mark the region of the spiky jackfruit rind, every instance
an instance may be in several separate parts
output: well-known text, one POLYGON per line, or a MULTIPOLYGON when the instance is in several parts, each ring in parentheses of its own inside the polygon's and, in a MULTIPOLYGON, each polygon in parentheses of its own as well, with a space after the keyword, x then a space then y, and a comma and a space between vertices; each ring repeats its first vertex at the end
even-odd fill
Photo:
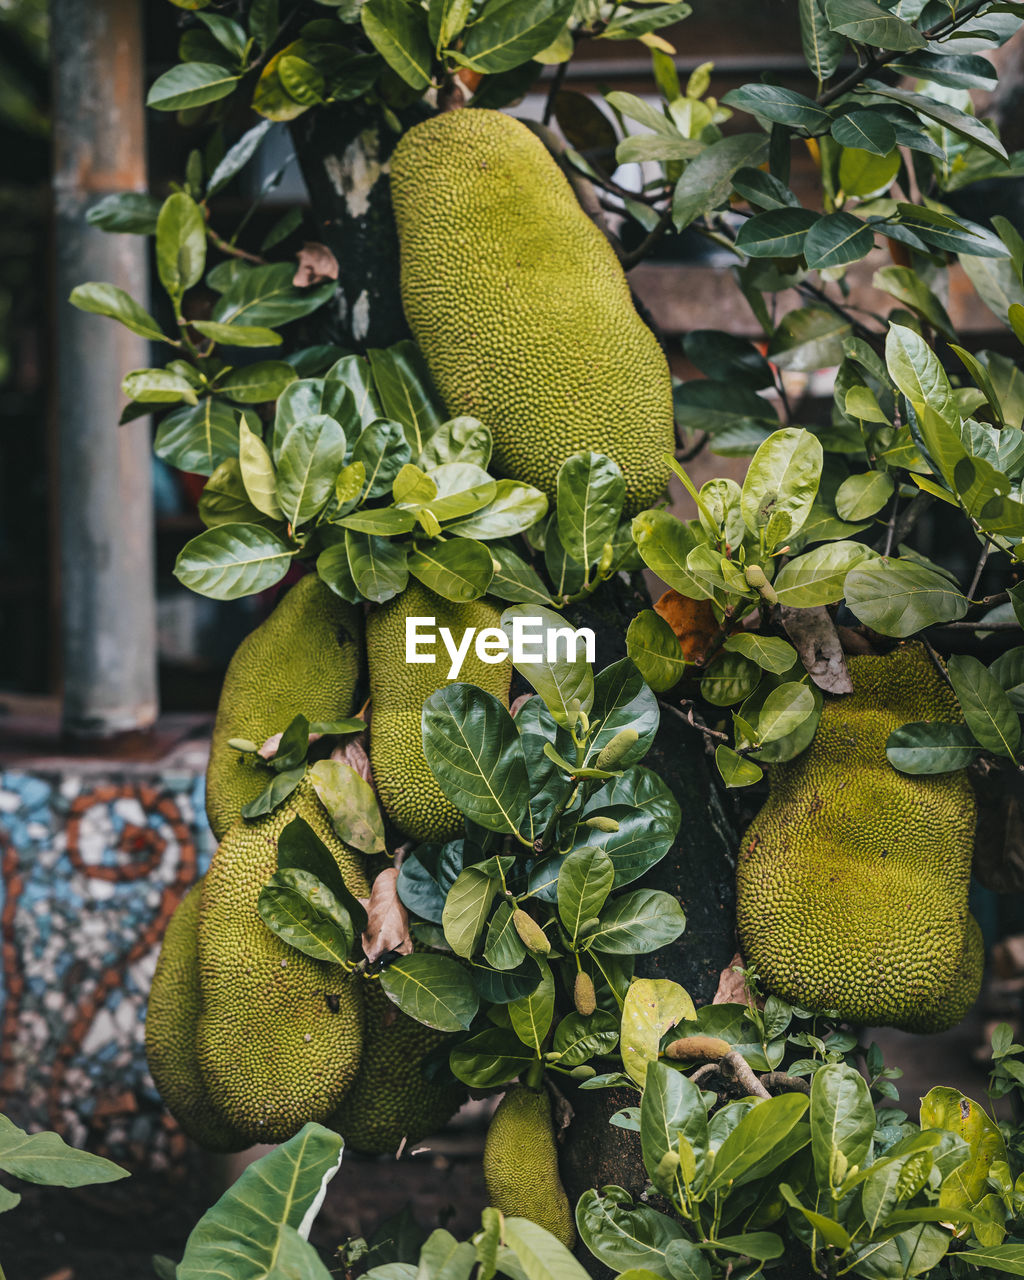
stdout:
POLYGON ((206 778, 206 805, 208 820, 216 838, 221 839, 240 814, 242 807, 257 797, 272 779, 271 771, 228 745, 231 739, 247 739, 259 745, 284 728, 300 712, 312 720, 335 720, 350 715, 363 664, 362 618, 359 609, 336 596, 316 574, 308 574, 286 593, 266 620, 242 641, 229 663, 219 699, 206 778))
MULTIPOLYGON (((438 628, 447 627, 459 643, 466 628, 498 627, 502 609, 486 598, 459 605, 444 599, 414 581, 406 589, 387 603, 371 608, 366 625, 371 702, 370 760, 380 802, 390 820, 406 835, 421 841, 444 841, 455 837, 463 827, 463 816, 441 790, 424 756, 422 741, 422 705, 430 695, 447 685, 449 664, 443 651, 434 664, 405 663, 405 621, 410 616, 433 617, 438 628)), ((486 664, 471 649, 458 675, 458 682, 473 684, 492 694, 507 707, 511 673, 510 663, 486 664)))
POLYGON ((446 1034, 424 1026, 400 1011, 383 992, 378 981, 368 981, 364 995, 365 1027, 362 1059, 358 1075, 328 1124, 345 1138, 347 1147, 365 1154, 394 1154, 403 1142, 408 1146, 442 1129, 466 1098, 466 1087, 450 1078, 430 1079, 423 1073, 424 1058, 450 1037, 446 1034))
POLYGON ((483 1164, 489 1204, 509 1217, 523 1217, 548 1230, 568 1248, 573 1248, 576 1238, 573 1214, 560 1179, 551 1103, 546 1089, 534 1089, 518 1083, 510 1087, 494 1112, 486 1137, 483 1164))
POLYGON ((161 1097, 185 1133, 211 1151, 239 1151, 248 1145, 247 1139, 229 1124, 210 1099, 195 1053, 196 1031, 201 1009, 198 951, 198 927, 202 882, 194 885, 176 909, 167 926, 150 989, 145 1028, 146 1060, 161 1097))
POLYGON ((476 417, 492 431, 494 466, 499 473, 535 485, 555 499, 557 472, 567 457, 579 451, 596 451, 614 458, 625 476, 627 515, 650 505, 664 490, 668 474, 663 456, 675 447, 670 370, 655 337, 636 312, 626 277, 607 238, 582 210, 566 178, 540 139, 520 122, 500 112, 478 109, 445 112, 413 127, 400 140, 391 159, 391 190, 401 249, 401 290, 405 315, 450 413, 476 417))
POLYGON ((965 772, 920 777, 901 774, 888 763, 884 748, 891 731, 908 721, 959 721, 958 704, 920 644, 909 644, 886 656, 855 656, 848 660, 854 693, 827 699, 812 745, 793 761, 769 768, 770 796, 743 838, 737 870, 737 921, 742 948, 766 989, 806 1009, 837 1010, 845 1020, 922 1032, 940 1031, 956 1023, 976 997, 980 984, 979 943, 967 906, 975 820, 975 800, 965 772))
POLYGON ((339 966, 315 960, 287 945, 266 927, 256 908, 260 891, 277 868, 277 840, 286 824, 301 816, 335 856, 349 892, 364 899, 370 891, 361 857, 339 842, 308 778, 271 814, 255 822, 236 821, 218 847, 205 878, 199 919, 199 958, 202 1004, 196 1035, 196 1056, 211 1100, 228 1122, 252 1142, 283 1142, 308 1121, 325 1122, 335 1110, 358 1072, 363 1038, 363 1000, 360 980, 339 966))

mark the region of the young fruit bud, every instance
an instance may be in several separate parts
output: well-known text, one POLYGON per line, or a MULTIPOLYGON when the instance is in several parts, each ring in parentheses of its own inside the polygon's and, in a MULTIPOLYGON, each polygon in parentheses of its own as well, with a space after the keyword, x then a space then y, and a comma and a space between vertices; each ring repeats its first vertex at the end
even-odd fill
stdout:
POLYGON ((592 1078, 597 1074, 593 1067, 586 1065, 580 1065, 575 1068, 569 1073, 571 1078, 578 1081, 584 1081, 592 1078))
POLYGON ((619 731, 605 747, 600 752, 595 763, 597 768, 603 770, 610 770, 615 768, 630 748, 635 744, 639 737, 638 731, 632 728, 627 728, 619 731))
POLYGON ((705 1035, 693 1035, 678 1039, 670 1043, 664 1050, 665 1056, 671 1060, 694 1061, 706 1064, 720 1061, 733 1047, 722 1039, 705 1035))
POLYGON ((756 590, 768 604, 774 604, 778 602, 778 597, 774 589, 769 582, 762 568, 758 565, 747 565, 743 572, 747 584, 756 590))
POLYGON ((260 749, 256 743, 246 739, 238 738, 233 738, 228 741, 227 745, 234 750, 241 752, 256 752, 260 749))
POLYGON ((596 995, 593 981, 589 974, 582 970, 577 973, 574 989, 574 1001, 577 1012, 583 1016, 590 1016, 596 1009, 596 995))
POLYGON ((551 946, 550 942, 543 930, 525 911, 517 907, 513 913, 513 920, 514 926, 521 940, 528 949, 535 954, 546 955, 550 952, 551 946))
POLYGON ((605 816, 598 815, 586 819, 585 824, 593 829, 607 833, 612 833, 617 832, 620 828, 619 822, 605 816))
POLYGON ((600 925, 600 919, 597 917, 587 917, 578 928, 576 932, 577 941, 585 939, 595 932, 600 925))

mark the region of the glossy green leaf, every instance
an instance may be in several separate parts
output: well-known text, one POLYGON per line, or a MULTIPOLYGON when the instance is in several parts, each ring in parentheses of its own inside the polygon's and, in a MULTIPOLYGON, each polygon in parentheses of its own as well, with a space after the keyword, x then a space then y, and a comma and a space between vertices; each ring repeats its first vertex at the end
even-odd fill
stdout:
POLYGON ((1024 1243, 1010 1243, 988 1247, 972 1248, 957 1254, 958 1260, 967 1265, 991 1269, 1005 1274, 1024 1276, 1024 1243))
POLYGON ((207 1280, 215 1274, 230 1274, 233 1280, 276 1280, 282 1236, 286 1228, 299 1232, 322 1201, 327 1185, 340 1167, 343 1138, 320 1125, 309 1123, 293 1137, 250 1165, 200 1220, 189 1237, 177 1274, 179 1280, 207 1280))
POLYGON ((333 492, 335 480, 344 462, 346 447, 345 434, 338 423, 326 415, 317 414, 291 427, 282 443, 277 462, 277 497, 282 510, 293 525, 299 525, 313 518, 322 509, 333 492))
POLYGON ((408 572, 431 590, 446 599, 459 603, 478 599, 488 590, 493 574, 493 565, 489 550, 481 543, 465 537, 421 545, 410 553, 407 562, 408 572))
POLYGON ((564 728, 572 727, 575 716, 573 705, 576 701, 584 712, 589 712, 593 702, 594 690, 593 671, 585 655, 584 646, 575 644, 575 632, 563 618, 550 610, 522 605, 517 605, 503 611, 500 624, 514 646, 516 634, 521 633, 524 661, 516 667, 541 697, 557 723, 564 728), (534 655, 539 658, 535 661, 525 660, 534 655))
POLYGON ((752 785, 760 781, 763 775, 763 769, 752 760, 741 756, 731 748, 724 744, 719 744, 715 751, 715 762, 725 786, 730 789, 752 785))
POLYGON ((465 58, 475 70, 490 74, 510 71, 544 50, 560 32, 572 14, 573 0, 494 0, 482 17, 470 30, 463 48, 465 58))
POLYGON ((408 550, 405 546, 392 543, 389 539, 348 529, 345 535, 345 545, 350 573, 356 588, 364 598, 378 604, 387 601, 405 589, 409 575, 407 566, 408 550))
POLYGON ((529 993, 511 1002, 507 1007, 512 1027, 518 1037, 539 1058, 543 1045, 551 1026, 555 1004, 555 986, 553 974, 547 961, 534 957, 534 964, 539 970, 539 981, 529 993))
POLYGON ((449 1060, 452 1072, 459 1080, 473 1088, 491 1089, 508 1083, 525 1072, 536 1059, 536 1055, 528 1049, 514 1032, 504 1027, 489 1027, 473 1036, 462 1041, 452 1049, 449 1060))
POLYGON ((539 604, 545 606, 552 604, 548 590, 537 572, 514 552, 504 545, 491 545, 493 574, 488 592, 492 597, 505 601, 539 604), (493 564, 497 560, 497 568, 493 564))
POLYGON ((886 743, 886 756, 893 767, 904 773, 918 775, 941 774, 965 768, 978 755, 980 748, 968 726, 954 723, 915 722, 902 725, 891 733, 886 743))
POLYGON ((782 207, 755 215, 743 224, 736 237, 736 247, 751 257, 760 258, 789 258, 802 254, 808 230, 819 220, 820 215, 802 208, 782 207))
POLYGON ((912 24, 893 14, 887 12, 872 0, 824 0, 826 16, 833 31, 846 36, 857 43, 889 50, 906 51, 922 48, 927 41, 912 24))
POLYGON ((522 744, 510 714, 493 696, 471 685, 453 684, 434 692, 423 705, 423 741, 425 757, 443 793, 472 821, 488 829, 515 835, 529 815, 529 782, 522 744))
POLYGON ((327 887, 336 900, 347 912, 357 934, 364 932, 367 922, 366 909, 345 884, 339 864, 332 852, 302 817, 293 817, 283 829, 277 843, 277 871, 294 870, 306 872, 327 887))
POLYGON ((234 369, 218 383, 218 391, 232 401, 247 404, 256 404, 276 400, 288 384, 296 380, 296 374, 291 365, 283 361, 262 361, 234 369))
POLYGON ((273 774, 269 783, 260 794, 243 806, 240 813, 249 822, 270 813, 293 793, 306 774, 306 766, 304 761, 298 767, 273 774))
POLYGON ((70 1188, 116 1181, 129 1176, 128 1171, 104 1158, 69 1146, 54 1132, 27 1133, 4 1115, 0 1115, 0 1170, 31 1183, 70 1188))
POLYGON ((681 231, 699 217, 728 202, 731 193, 733 176, 739 169, 757 164, 767 156, 767 140, 762 133, 731 134, 711 142, 688 164, 675 186, 672 203, 672 217, 676 231, 681 231))
POLYGON ((414 457, 419 457, 424 451, 433 432, 447 420, 436 397, 423 358, 413 342, 403 341, 385 349, 370 349, 367 354, 375 386, 386 416, 403 426, 414 457))
POLYGON ((263 590, 277 583, 286 573, 295 551, 275 533, 259 525, 240 523, 226 523, 207 530, 189 541, 176 558, 174 574, 183 585, 201 594, 220 600, 231 600, 263 590))
POLYGON ((385 851, 384 827, 374 789, 355 769, 341 761, 329 759, 316 761, 309 769, 309 777, 338 837, 346 844, 369 856, 385 851))
POLYGON ((347 961, 355 936, 351 917, 332 892, 315 876, 303 870, 288 869, 275 872, 270 881, 261 889, 257 903, 259 915, 268 928, 289 945, 316 960, 339 964, 347 961))
POLYGON ((166 199, 158 216, 156 234, 156 265, 161 282, 177 307, 182 295, 201 280, 206 262, 206 225, 202 212, 192 198, 183 192, 176 192, 166 199))
POLYGON ((790 681, 779 685, 768 693, 759 715, 756 728, 758 741, 768 743, 779 740, 791 734, 815 712, 815 700, 811 689, 806 685, 797 681, 790 681))
POLYGON ((682 1022, 696 1019, 696 1012, 690 995, 677 983, 662 979, 636 979, 631 982, 626 993, 622 1011, 621 1034, 621 1055, 624 1069, 635 1082, 643 1087, 650 1064, 657 1061, 661 1039, 668 1030, 682 1022))
POLYGON ((236 275, 217 301, 210 318, 219 323, 277 327, 310 314, 329 300, 337 290, 334 280, 300 289, 291 282, 295 270, 290 263, 275 263, 266 265, 248 267, 236 275))
POLYGON ((516 968, 526 956, 526 949, 515 928, 512 908, 507 901, 500 901, 487 927, 487 935, 483 953, 486 961, 496 969, 504 971, 516 968))
POLYGON ((587 937, 587 944, 596 951, 622 955, 645 953, 673 943, 685 929, 685 915, 679 901, 670 894, 657 890, 639 889, 618 896, 610 900, 601 914, 599 926, 587 937))
MULTIPOLYGON (((898 88, 873 79, 864 81, 863 88, 867 91, 892 99, 935 121, 1005 161, 1009 160, 1006 151, 996 135, 981 120, 939 99, 937 95, 932 97, 898 88)), ((851 3, 855 0, 826 0, 827 3, 851 3)), ((874 7, 872 0, 856 0, 857 3, 869 3, 874 7)))
POLYGON ((592 1189, 584 1192, 576 1206, 576 1224, 582 1241, 598 1260, 619 1274, 635 1268, 651 1271, 664 1280, 674 1280, 674 1273, 668 1266, 668 1251, 675 1242, 686 1243, 682 1224, 644 1204, 633 1207, 632 1197, 620 1187, 609 1186, 600 1190, 592 1189))
POLYGON ((468 973, 460 962, 445 956, 415 953, 394 961, 384 970, 380 978, 381 986, 388 998, 409 1016, 437 1030, 451 1032, 469 1029, 479 1006, 479 998, 468 973))
POLYGON ((448 892, 442 917, 445 938, 455 954, 467 958, 473 954, 483 934, 489 912, 500 887, 499 882, 477 867, 469 867, 461 872, 448 892))
POLYGON ((853 332, 850 323, 832 311, 816 307, 806 307, 789 312, 778 325, 769 345, 768 359, 781 368, 803 371, 812 371, 839 364, 843 357, 843 341, 853 332))
POLYGON ((652 609, 642 610, 630 623, 626 635, 627 654, 647 683, 656 692, 665 692, 674 687, 685 675, 687 665, 678 639, 669 624, 652 609))
POLYGON ((875 1115, 867 1083, 859 1072, 843 1063, 833 1063, 823 1067, 813 1075, 811 1084, 810 1117, 814 1165, 818 1186, 824 1189, 841 1184, 848 1166, 863 1166, 870 1147, 875 1126, 875 1115), (837 1154, 846 1162, 837 1161, 837 1154))
POLYGON ((579 937, 582 924, 599 916, 615 881, 615 868, 610 856, 600 848, 585 847, 571 851, 562 861, 558 876, 558 912, 566 932, 574 945, 579 937))
POLYGON ((90 207, 85 216, 86 223, 108 232, 149 235, 155 232, 157 219, 162 203, 152 196, 138 192, 127 191, 111 194, 103 197, 90 207))
POLYGON ((836 72, 846 47, 845 41, 831 30, 824 8, 824 0, 799 0, 799 14, 802 49, 807 63, 817 80, 819 88, 836 72))
POLYGON ((896 147, 896 135, 894 127, 883 114, 869 110, 855 110, 836 118, 831 125, 831 134, 841 146, 859 148, 880 156, 887 156, 896 147))
POLYGON ((755 533, 770 526, 770 522, 781 514, 789 516, 788 529, 779 542, 787 541, 789 536, 798 532, 809 511, 817 492, 823 463, 823 452, 820 442, 810 433, 799 429, 785 428, 772 434, 759 448, 750 463, 741 492, 741 511, 747 527, 755 533))
POLYGON ((849 213, 839 212, 821 217, 809 230, 805 238, 803 252, 808 268, 823 270, 846 266, 863 258, 872 250, 874 243, 873 231, 870 225, 849 213))
POLYGON ((852 568, 875 558, 876 554, 863 544, 845 540, 831 543, 826 543, 790 560, 778 573, 772 584, 782 605, 800 608, 811 608, 835 602, 843 598, 847 575, 852 568))
POLYGON ((593 1057, 610 1055, 615 1051, 619 1038, 619 1020, 617 1016, 598 1008, 594 1013, 585 1016, 574 1012, 562 1017, 556 1028, 551 1049, 557 1056, 559 1066, 570 1068, 589 1062, 593 1057))
POLYGON ((526 1218, 513 1216, 504 1218, 504 1236, 526 1280, 588 1280, 588 1273, 564 1244, 541 1226, 526 1218))
POLYGON ((808 1110, 808 1099, 802 1094, 784 1094, 761 1102, 747 1112, 718 1148, 708 1183, 708 1188, 737 1187, 764 1175, 780 1165, 796 1151, 806 1144, 807 1138, 800 1123, 808 1110))
POLYGON ((559 536, 563 546, 570 556, 588 567, 598 560, 605 544, 613 539, 620 517, 625 496, 625 481, 619 467, 612 459, 597 453, 575 453, 562 464, 557 477, 557 516, 559 536))
POLYGON ((247 348, 255 348, 281 345, 282 341, 281 335, 269 328, 255 325, 223 324, 212 321, 191 321, 191 327, 197 332, 215 342, 223 345, 247 348))
POLYGON ((837 514, 844 520, 854 522, 862 521, 879 512, 891 498, 895 487, 891 474, 880 471, 869 471, 849 476, 837 489, 834 501, 837 514))
POLYGON ((952 323, 942 303, 917 272, 908 267, 888 266, 875 271, 872 281, 872 286, 889 294, 919 314, 941 333, 952 339, 954 335, 952 323))
POLYGON ((880 558, 855 566, 847 575, 844 588, 847 605, 860 621, 885 635, 904 638, 934 624, 961 619, 967 611, 968 601, 945 576, 909 559, 889 560, 880 558))
POLYGON ((998 755, 1014 759, 1020 745, 1021 731, 1018 715, 1009 697, 999 682, 975 656, 955 653, 948 661, 947 672, 969 728, 980 746, 998 755))
POLYGON ((774 85, 751 83, 725 93, 722 100, 725 104, 750 113, 762 119, 791 128, 814 132, 828 127, 830 120, 829 111, 800 93, 774 85))
POLYGON ((364 32, 381 56, 403 81, 413 89, 425 89, 430 80, 433 58, 433 53, 427 28, 426 13, 399 0, 366 0, 359 12, 364 32))
POLYGON ((241 477, 248 499, 257 510, 275 520, 283 519, 283 514, 277 499, 275 470, 269 452, 264 444, 261 436, 256 434, 243 419, 239 424, 239 462, 241 477))
POLYGON ((212 398, 204 398, 198 405, 183 407, 166 415, 158 427, 154 441, 154 453, 170 465, 185 471, 209 475, 225 460, 239 453, 239 416, 223 403, 212 398))
POLYGON ((739 632, 729 637, 722 646, 724 651, 738 653, 766 671, 778 674, 791 670, 796 658, 796 652, 788 642, 778 637, 761 635, 753 632, 739 632))
MULTIPOLYGON (((846 195, 866 200, 887 190, 898 174, 901 162, 900 152, 895 149, 884 156, 879 156, 871 151, 856 147, 845 147, 840 155, 839 176, 840 186, 846 195)), ((889 224, 894 236, 897 230, 889 224)))
POLYGON ((115 319, 131 331, 151 341, 169 341, 156 320, 137 302, 123 290, 113 285, 101 282, 89 282, 78 286, 70 293, 69 302, 79 310, 115 319))
POLYGON ((640 1132, 644 1164, 656 1187, 665 1194, 672 1195, 675 1179, 658 1178, 657 1171, 664 1156, 678 1150, 680 1135, 684 1138, 693 1154, 694 1166, 685 1180, 699 1187, 703 1178, 708 1146, 707 1112, 699 1087, 680 1072, 659 1061, 651 1061, 647 1067, 640 1110, 640 1132))
POLYGON ((540 490, 513 480, 501 480, 496 483, 495 495, 489 503, 475 512, 446 526, 445 533, 488 541, 513 536, 523 532, 544 518, 548 510, 548 499, 540 490))
POLYGON ((216 194, 242 170, 259 148, 269 132, 274 128, 274 121, 264 119, 248 130, 227 150, 210 175, 206 189, 207 198, 216 194))
POLYGON ((122 384, 122 390, 129 399, 142 403, 178 403, 183 400, 192 405, 197 403, 196 393, 192 385, 186 378, 167 369, 147 368, 132 371, 125 375, 122 384))
POLYGON ((178 111, 202 106, 225 97, 230 94, 241 77, 224 66, 209 62, 184 62, 174 66, 155 81, 149 91, 146 100, 146 106, 163 111, 178 111))

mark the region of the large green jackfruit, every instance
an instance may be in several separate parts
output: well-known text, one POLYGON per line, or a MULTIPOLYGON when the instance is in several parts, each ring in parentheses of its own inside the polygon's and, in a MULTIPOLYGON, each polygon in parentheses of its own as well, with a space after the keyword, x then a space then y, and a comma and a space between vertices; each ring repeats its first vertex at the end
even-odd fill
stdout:
POLYGON ((228 666, 217 709, 206 782, 206 812, 215 837, 221 840, 244 806, 261 793, 272 777, 269 771, 227 745, 231 738, 248 739, 260 745, 301 713, 311 720, 332 720, 350 716, 362 665, 362 626, 360 610, 337 597, 316 574, 308 574, 283 597, 269 617, 240 644, 228 666))
POLYGON ((286 944, 265 926, 256 909, 260 891, 277 868, 277 841, 283 828, 297 816, 304 819, 335 856, 347 888, 357 897, 366 897, 369 890, 362 859, 338 840, 308 778, 274 812, 253 823, 237 820, 218 847, 204 881, 199 924, 199 959, 202 1005, 196 1036, 196 1057, 211 1100, 230 1125, 254 1142, 284 1141, 308 1121, 326 1122, 358 1072, 363 1036, 362 982, 336 965, 314 960, 286 944))
POLYGON ((367 1154, 394 1154, 404 1138, 407 1146, 441 1129, 465 1100, 466 1088, 449 1077, 435 1081, 423 1075, 423 1058, 449 1037, 444 1033, 428 1028, 401 1012, 382 992, 379 981, 370 981, 364 996, 365 1026, 363 1052, 359 1073, 328 1124, 345 1138, 346 1146, 367 1154))
POLYGON ((229 1125, 210 1099, 196 1057, 196 1031, 201 1010, 198 950, 198 929, 202 882, 196 884, 179 904, 166 928, 150 991, 145 1028, 145 1040, 148 1065, 160 1095, 185 1132, 208 1149, 218 1151, 236 1151, 248 1145, 246 1139, 229 1125))
POLYGON ((845 1020, 922 1032, 939 1031, 957 1023, 977 996, 981 980, 982 940, 967 903, 975 823, 975 800, 965 772, 913 777, 898 772, 886 761, 885 744, 892 731, 908 721, 959 721, 958 705, 921 646, 912 643, 886 656, 859 656, 848 659, 854 693, 827 699, 812 745, 792 762, 769 767, 770 796, 743 838, 738 865, 737 921, 744 954, 767 990, 810 1010, 837 1010, 845 1020))
MULTIPOLYGON (((372 608, 367 618, 366 631, 371 699, 370 759, 380 802, 391 820, 405 834, 420 841, 442 841, 453 838, 462 829, 463 816, 443 794, 425 758, 422 745, 422 705, 429 695, 451 683, 447 678, 450 663, 444 646, 438 640, 435 664, 410 664, 405 662, 405 628, 407 616, 435 617, 437 628, 447 627, 458 644, 465 628, 498 627, 502 610, 486 599, 455 605, 413 581, 403 592, 386 603, 372 608)), ((507 707, 512 665, 507 661, 491 665, 481 661, 471 647, 456 680, 473 684, 492 694, 507 707)))
POLYGON ((499 1104, 491 1120, 485 1143, 483 1164, 489 1203, 507 1216, 524 1217, 549 1231, 568 1248, 573 1248, 576 1237, 572 1210, 560 1179, 550 1100, 545 1089, 535 1090, 522 1085, 512 1085, 499 1104))
POLYGON ((443 113, 411 128, 398 143, 391 160, 391 189, 401 248, 401 291, 406 318, 450 413, 476 417, 492 431, 496 471, 539 487, 552 498, 561 462, 577 451, 596 451, 613 457, 625 475, 628 512, 650 505, 666 486, 665 454, 675 448, 670 370, 656 339, 635 311, 626 277, 607 238, 581 208, 564 174, 538 137, 520 122, 495 110, 463 109, 443 113))

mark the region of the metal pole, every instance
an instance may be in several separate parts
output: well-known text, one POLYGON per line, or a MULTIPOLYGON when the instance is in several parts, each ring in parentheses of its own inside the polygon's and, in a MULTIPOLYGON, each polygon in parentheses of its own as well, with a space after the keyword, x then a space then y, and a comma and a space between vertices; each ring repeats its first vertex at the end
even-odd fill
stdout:
POLYGON ((146 241, 139 236, 106 233, 85 224, 86 210, 106 193, 146 189, 143 105, 143 52, 139 0, 51 0, 54 90, 56 286, 61 594, 65 732, 72 737, 94 739, 151 727, 157 713, 155 598, 149 419, 117 427, 124 399, 119 386, 126 371, 150 364, 148 343, 113 321, 77 311, 66 301, 73 287, 87 281, 111 281, 145 304, 148 290, 146 241))

